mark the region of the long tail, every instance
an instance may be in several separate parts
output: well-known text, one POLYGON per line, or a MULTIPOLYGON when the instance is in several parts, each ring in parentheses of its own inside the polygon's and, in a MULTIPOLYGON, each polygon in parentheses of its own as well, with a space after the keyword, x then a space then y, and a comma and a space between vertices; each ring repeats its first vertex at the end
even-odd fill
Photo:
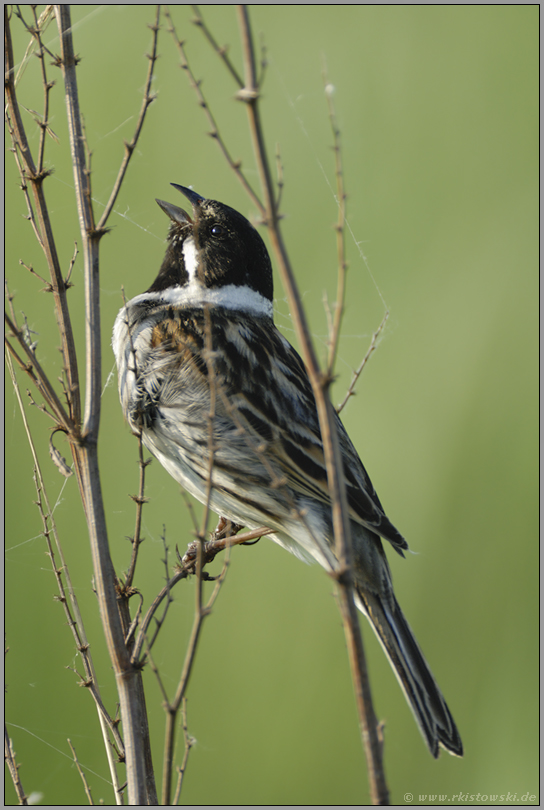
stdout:
POLYGON ((356 604, 368 618, 394 670, 423 736, 432 755, 437 758, 439 754, 439 745, 455 756, 463 756, 462 742, 454 721, 438 686, 394 595, 387 602, 375 594, 357 588, 355 595, 356 604))

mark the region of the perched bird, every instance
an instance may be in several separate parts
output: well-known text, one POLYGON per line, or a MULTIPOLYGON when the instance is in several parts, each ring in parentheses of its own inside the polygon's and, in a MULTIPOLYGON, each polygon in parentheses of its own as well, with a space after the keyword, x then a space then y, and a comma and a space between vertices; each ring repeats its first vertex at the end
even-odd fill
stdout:
MULTIPOLYGON (((192 204, 192 214, 161 200, 156 201, 171 220, 166 253, 157 277, 147 291, 133 298, 121 309, 114 325, 113 346, 118 369, 120 402, 129 425, 142 435, 144 445, 188 492, 223 517, 249 529, 264 526, 274 530, 271 539, 306 562, 315 560, 330 572, 337 566, 324 456, 314 395, 303 361, 273 322, 273 282, 270 258, 262 238, 246 218, 225 204, 203 197, 187 188, 173 184, 192 204)), ((353 549, 354 598, 359 609, 367 616, 389 659, 432 755, 437 758, 440 746, 461 757, 462 743, 452 716, 395 597, 390 571, 380 537, 386 539, 401 556, 408 545, 388 518, 346 430, 337 417, 353 549)))

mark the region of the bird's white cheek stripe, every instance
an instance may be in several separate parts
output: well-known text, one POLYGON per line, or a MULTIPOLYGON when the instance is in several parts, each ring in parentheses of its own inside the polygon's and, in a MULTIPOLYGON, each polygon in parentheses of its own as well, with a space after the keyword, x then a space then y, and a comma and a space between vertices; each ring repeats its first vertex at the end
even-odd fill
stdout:
POLYGON ((182 248, 184 259, 185 269, 189 277, 189 285, 197 279, 198 256, 193 237, 184 240, 182 248))

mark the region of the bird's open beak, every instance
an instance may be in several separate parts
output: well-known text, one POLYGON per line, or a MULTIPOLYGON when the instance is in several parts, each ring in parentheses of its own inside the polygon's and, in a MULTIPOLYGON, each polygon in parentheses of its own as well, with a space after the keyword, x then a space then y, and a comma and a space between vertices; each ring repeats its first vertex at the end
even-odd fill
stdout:
MULTIPOLYGON (((193 219, 182 209, 172 204, 156 198, 156 202, 172 221, 182 225, 194 225, 193 219)), ((193 207, 193 217, 197 218, 199 206, 206 199, 190 189, 174 183, 170 184, 185 195, 189 200, 193 207)))
POLYGON ((182 225, 193 225, 193 222, 190 216, 182 209, 170 203, 156 198, 156 202, 172 221, 182 225))

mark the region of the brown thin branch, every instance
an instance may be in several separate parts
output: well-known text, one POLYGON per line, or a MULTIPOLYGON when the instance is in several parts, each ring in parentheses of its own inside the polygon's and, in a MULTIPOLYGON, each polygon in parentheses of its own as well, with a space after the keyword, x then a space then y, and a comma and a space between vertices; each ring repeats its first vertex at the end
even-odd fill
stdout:
POLYGON ((9 109, 6 109, 5 114, 6 121, 12 145, 10 149, 14 157, 21 181, 21 186, 27 207, 28 214, 25 218, 30 222, 39 246, 45 251, 41 234, 38 227, 30 198, 28 185, 26 179, 24 170, 19 151, 16 144, 15 132, 11 120, 9 109))
POLYGON ((183 781, 187 766, 190 751, 195 742, 195 740, 188 734, 187 717, 187 700, 184 696, 182 703, 182 728, 184 740, 184 754, 181 766, 177 767, 178 779, 174 796, 173 803, 174 807, 178 805, 181 793, 183 781))
POLYGON ((347 265, 345 254, 346 197, 344 185, 341 147, 340 142, 340 131, 337 124, 336 115, 332 99, 332 89, 329 83, 325 65, 323 71, 323 77, 328 107, 329 118, 333 137, 333 149, 335 161, 335 172, 337 189, 336 200, 338 207, 338 217, 336 227, 338 267, 337 278, 337 290, 333 321, 329 337, 329 351, 327 365, 327 376, 332 378, 337 354, 344 308, 347 265))
POLYGON ((5 759, 15 790, 17 794, 20 805, 28 806, 28 801, 19 776, 19 766, 16 761, 15 754, 12 741, 9 737, 6 725, 5 727, 5 759))
POLYGON ((224 141, 214 117, 201 89, 201 84, 195 77, 189 64, 183 42, 178 38, 169 10, 165 9, 164 13, 169 23, 169 31, 172 35, 179 52, 181 60, 181 68, 186 72, 191 86, 196 94, 199 105, 203 110, 211 127, 210 135, 217 143, 224 157, 254 204, 263 216, 265 212, 264 206, 242 171, 240 162, 233 159, 224 141))
MULTIPOLYGON (((19 67, 15 81, 16 85, 19 81, 34 50, 36 39, 33 28, 25 20, 22 15, 20 5, 13 6, 13 12, 19 19, 30 35, 31 38, 19 67)), ((48 4, 37 20, 37 26, 41 34, 43 34, 54 17, 54 5, 48 4)), ((42 42, 42 48, 51 58, 54 63, 56 63, 57 57, 42 42)))
POLYGON ((41 291, 51 292, 52 290, 50 283, 40 275, 36 272, 32 266, 26 264, 23 260, 19 260, 19 264, 27 269, 29 273, 37 278, 44 284, 47 286, 41 291))
POLYGON ((72 585, 68 567, 62 549, 52 508, 47 495, 36 450, 12 364, 9 355, 6 359, 32 456, 34 467, 34 480, 37 493, 37 505, 42 520, 43 532, 47 545, 48 553, 56 580, 59 594, 57 599, 63 605, 68 625, 72 633, 76 647, 82 659, 85 670, 84 685, 89 689, 97 708, 114 787, 119 787, 115 763, 111 754, 107 729, 111 732, 115 741, 118 751, 123 752, 124 748, 116 723, 112 720, 103 703, 100 693, 88 642, 76 595, 72 585), (61 566, 56 563, 55 547, 60 558, 61 566), (66 581, 66 588, 63 579, 63 575, 66 581))
POLYGON ((184 664, 174 699, 165 704, 166 716, 165 739, 163 766, 163 784, 162 801, 163 805, 169 805, 171 799, 173 768, 175 733, 178 712, 186 691, 196 654, 197 647, 204 619, 210 612, 226 574, 227 566, 225 566, 219 578, 211 598, 207 605, 203 607, 203 589, 204 539, 206 535, 213 489, 213 472, 215 456, 214 431, 214 423, 216 415, 217 378, 213 360, 214 355, 213 350, 212 323, 209 309, 207 306, 204 310, 204 321, 205 337, 203 351, 203 358, 206 363, 210 394, 209 412, 207 416, 208 424, 208 463, 206 497, 200 530, 197 534, 196 543, 196 557, 194 569, 196 577, 194 620, 184 664))
POLYGON ((266 222, 290 306, 315 398, 318 413, 330 492, 338 568, 335 573, 339 587, 341 608, 351 663, 363 744, 366 754, 372 800, 374 804, 388 804, 388 794, 383 767, 382 748, 372 705, 359 625, 353 597, 351 542, 345 488, 342 475, 343 465, 335 423, 335 414, 328 395, 331 376, 322 373, 319 367, 289 260, 280 230, 278 212, 274 203, 274 192, 258 106, 259 90, 256 81, 254 50, 247 5, 238 5, 237 9, 244 56, 245 74, 245 88, 236 95, 246 105, 266 206, 266 222))
POLYGON ((48 172, 38 171, 30 150, 18 103, 14 79, 14 62, 8 6, 5 6, 5 43, 6 61, 5 88, 6 98, 13 135, 13 146, 21 155, 22 181, 23 188, 29 181, 32 189, 36 214, 35 226, 39 233, 39 241, 44 251, 49 269, 54 296, 56 317, 61 338, 63 357, 63 365, 67 376, 70 418, 75 426, 79 426, 80 416, 80 393, 76 352, 66 294, 66 286, 63 279, 44 193, 43 182, 48 172))
POLYGON ((65 281, 65 285, 67 289, 71 286, 70 279, 77 256, 79 251, 78 250, 77 242, 74 242, 74 253, 70 261, 67 275, 65 281))
POLYGON ((144 460, 144 451, 141 434, 138 436, 139 450, 139 464, 140 474, 138 496, 130 496, 136 504, 136 513, 134 534, 132 540, 132 555, 125 581, 124 588, 128 589, 132 586, 138 555, 138 551, 140 546, 143 541, 141 537, 141 529, 143 506, 147 501, 144 495, 145 491, 145 471, 147 466, 151 463, 150 459, 144 460))
POLYGON ((69 737, 67 741, 70 747, 75 764, 81 779, 83 783, 84 789, 88 799, 89 805, 94 806, 95 802, 93 801, 91 791, 86 779, 85 775, 78 760, 76 752, 74 747, 69 737))
POLYGON ((219 46, 205 22, 198 5, 190 5, 196 16, 192 21, 194 25, 200 28, 213 49, 223 62, 239 88, 244 87, 244 82, 228 56, 228 46, 219 46))
POLYGON ((98 465, 97 448, 101 401, 101 335, 100 322, 99 243, 104 231, 95 228, 78 96, 76 72, 76 60, 73 47, 70 5, 54 5, 60 37, 61 53, 60 59, 64 80, 76 200, 79 217, 84 265, 86 353, 86 392, 83 431, 84 441, 75 448, 75 461, 87 518, 95 579, 95 584, 108 651, 116 677, 125 745, 128 798, 130 804, 145 805, 151 800, 154 787, 145 748, 143 729, 146 725, 146 711, 141 684, 141 673, 132 665, 130 653, 125 643, 123 626, 117 604, 116 577, 110 555, 98 465))
POLYGON ((131 158, 142 130, 148 108, 157 96, 150 93, 153 76, 154 66, 157 59, 157 47, 161 6, 157 4, 155 23, 149 27, 153 33, 151 53, 147 55, 149 63, 142 104, 134 134, 130 142, 124 142, 125 154, 108 202, 97 226, 97 231, 102 231, 105 227, 118 195, 131 158))
POLYGON ((336 411, 339 415, 351 397, 355 395, 355 387, 368 361, 373 353, 376 349, 378 344, 378 340, 387 322, 389 315, 389 311, 386 312, 377 330, 373 333, 370 345, 364 357, 356 371, 353 373, 353 377, 345 396, 341 403, 337 406, 336 411))
POLYGON ((39 174, 43 174, 44 166, 45 143, 49 128, 49 94, 55 82, 49 83, 47 79, 45 60, 45 50, 42 44, 41 37, 41 32, 38 18, 36 12, 36 6, 31 6, 34 19, 34 27, 30 30, 38 45, 37 56, 40 61, 40 66, 42 77, 42 81, 44 92, 44 108, 42 117, 36 121, 40 127, 40 138, 38 154, 37 170, 39 174))
MULTIPOLYGON (((141 656, 149 626, 156 612, 165 598, 169 595, 174 586, 180 581, 195 573, 195 566, 197 555, 197 542, 189 544, 188 550, 182 559, 180 567, 154 599, 142 621, 133 652, 133 662, 136 664, 141 656)), ((270 534, 275 530, 264 527, 261 527, 235 536, 231 535, 205 542, 203 546, 203 566, 209 564, 221 552, 232 546, 240 545, 270 534)))
POLYGON ((279 213, 281 206, 281 202, 284 186, 283 165, 281 159, 281 155, 280 151, 279 144, 276 144, 276 178, 277 194, 275 202, 275 208, 279 213))
POLYGON ((70 417, 66 412, 33 350, 28 345, 22 332, 5 312, 5 321, 11 333, 28 358, 29 363, 25 363, 23 359, 19 356, 9 341, 7 335, 5 338, 6 346, 20 367, 27 373, 45 401, 54 413, 63 430, 72 436, 75 432, 76 427, 70 417))

